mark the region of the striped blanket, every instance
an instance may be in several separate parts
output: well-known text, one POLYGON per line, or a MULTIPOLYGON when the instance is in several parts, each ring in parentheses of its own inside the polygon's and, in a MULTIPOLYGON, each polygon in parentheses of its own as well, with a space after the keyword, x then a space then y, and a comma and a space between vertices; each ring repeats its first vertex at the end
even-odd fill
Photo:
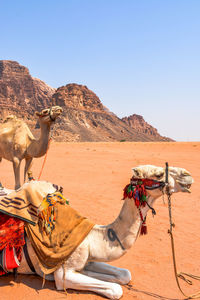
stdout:
POLYGON ((33 181, 24 184, 21 188, 16 191, 11 192, 9 195, 5 195, 0 197, 0 213, 3 213, 12 217, 16 217, 33 225, 35 225, 38 221, 38 211, 42 201, 49 193, 55 193, 56 189, 53 184, 48 182, 42 181, 33 181))

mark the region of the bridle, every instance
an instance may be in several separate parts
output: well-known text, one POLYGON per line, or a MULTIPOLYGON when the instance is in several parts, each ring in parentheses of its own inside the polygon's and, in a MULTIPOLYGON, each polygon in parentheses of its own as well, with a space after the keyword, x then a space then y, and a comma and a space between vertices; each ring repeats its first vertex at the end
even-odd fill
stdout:
POLYGON ((55 122, 56 118, 53 118, 52 115, 52 107, 50 107, 49 112, 49 116, 51 121, 54 122, 55 122))
MULTIPOLYGON (((146 234, 147 232, 146 221, 146 215, 144 218, 142 213, 141 208, 147 205, 152 212, 153 217, 155 214, 156 216, 156 212, 154 208, 150 206, 146 198, 147 195, 146 190, 150 190, 161 189, 163 194, 164 194, 164 188, 167 187, 166 189, 169 193, 168 186, 168 164, 166 164, 165 173, 165 181, 160 181, 146 178, 144 179, 133 177, 131 179, 129 184, 125 186, 123 200, 127 198, 133 199, 137 208, 138 209, 142 225, 141 226, 140 230, 140 234, 146 234)), ((108 239, 113 242, 117 241, 120 246, 124 251, 125 249, 113 228, 109 228, 107 232, 108 239)))

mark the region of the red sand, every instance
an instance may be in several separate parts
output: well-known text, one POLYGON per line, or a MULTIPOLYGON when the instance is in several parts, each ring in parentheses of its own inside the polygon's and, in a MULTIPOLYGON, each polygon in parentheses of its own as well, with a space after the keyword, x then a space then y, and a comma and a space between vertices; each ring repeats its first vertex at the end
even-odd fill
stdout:
MULTIPOLYGON (((173 218, 176 225, 174 232, 178 270, 194 274, 200 275, 200 223, 199 219, 200 213, 200 160, 200 143, 195 142, 191 143, 52 143, 49 150, 46 164, 41 179, 56 183, 64 187, 64 195, 70 199, 70 204, 81 213, 96 223, 105 224, 112 222, 117 216, 122 205, 122 189, 128 183, 131 176, 131 168, 143 164, 154 164, 160 166, 164 166, 167 160, 171 166, 177 166, 185 168, 190 171, 195 181, 193 185, 191 194, 176 193, 172 198, 173 206, 173 218)), ((123 257, 111 264, 131 270, 133 290, 129 290, 123 286, 124 294, 123 299, 166 299, 170 300, 183 299, 176 285, 173 270, 171 254, 170 239, 167 233, 169 226, 167 205, 163 203, 163 199, 158 199, 155 206, 157 214, 153 219, 150 213, 147 220, 148 235, 140 237, 130 251, 123 257)), ((0 299, 7 300, 29 299, 30 300, 41 299, 49 300, 66 299, 66 294, 56 291, 54 283, 46 281, 45 287, 41 289, 42 279, 36 276, 19 275, 16 282, 13 281, 13 275, 0 278, 0 299)), ((13 188, 14 182, 12 167, 11 163, 3 160, 0 166, 2 183, 8 188, 13 188)), ((81 292, 69 290, 67 299, 102 299, 98 295, 88 292, 81 292)), ((194 286, 189 286, 185 283, 180 282, 186 294, 190 294, 200 289, 200 284, 194 280, 194 286)), ((35 178, 39 175, 43 158, 35 159, 32 170, 35 178)))

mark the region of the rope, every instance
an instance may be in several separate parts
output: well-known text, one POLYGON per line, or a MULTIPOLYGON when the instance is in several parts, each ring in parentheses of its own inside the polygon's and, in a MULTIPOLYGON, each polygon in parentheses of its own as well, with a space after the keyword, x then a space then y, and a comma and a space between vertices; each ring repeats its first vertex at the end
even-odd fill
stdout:
POLYGON ((47 155, 49 148, 51 140, 51 137, 48 142, 47 150, 45 155, 41 169, 38 177, 38 181, 39 181, 43 171, 45 163, 46 163, 47 155))
POLYGON ((171 242, 172 254, 174 270, 175 277, 177 285, 181 293, 187 298, 184 299, 200 299, 200 291, 197 292, 197 293, 190 295, 189 296, 184 293, 181 287, 179 282, 179 278, 183 279, 184 280, 189 284, 192 285, 192 281, 185 278, 184 275, 185 275, 197 280, 200 280, 200 277, 195 275, 184 273, 182 272, 178 273, 177 270, 176 261, 175 250, 174 241, 173 232, 172 232, 175 225, 172 221, 171 202, 171 195, 169 190, 168 179, 168 163, 166 163, 166 191, 168 198, 169 219, 170 224, 170 228, 168 231, 169 235, 170 233, 171 242))

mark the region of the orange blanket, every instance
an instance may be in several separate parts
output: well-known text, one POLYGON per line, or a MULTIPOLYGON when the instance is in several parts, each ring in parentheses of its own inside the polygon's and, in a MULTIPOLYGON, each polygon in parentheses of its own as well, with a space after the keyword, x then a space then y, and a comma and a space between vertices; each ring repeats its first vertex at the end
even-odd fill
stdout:
POLYGON ((45 232, 42 228, 40 222, 34 226, 30 224, 26 223, 26 231, 29 238, 36 254, 39 260, 40 266, 44 274, 49 274, 55 271, 73 252, 77 247, 84 239, 88 234, 95 224, 89 221, 89 220, 82 216, 75 210, 69 206, 58 202, 55 206, 55 226, 50 235, 45 232))

